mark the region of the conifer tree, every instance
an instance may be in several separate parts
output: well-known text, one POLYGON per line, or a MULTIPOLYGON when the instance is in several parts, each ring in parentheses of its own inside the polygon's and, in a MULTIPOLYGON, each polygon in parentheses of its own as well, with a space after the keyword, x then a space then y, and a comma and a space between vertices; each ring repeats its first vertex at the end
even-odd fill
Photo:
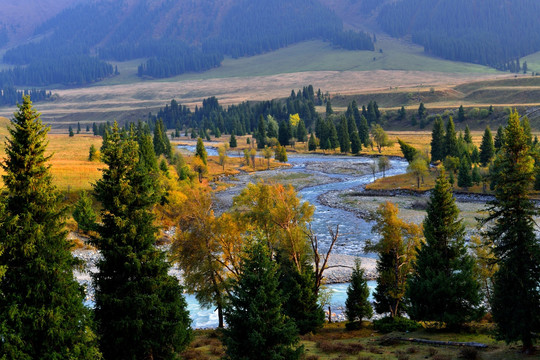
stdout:
POLYGON ((303 347, 295 347, 298 342, 297 328, 292 320, 283 314, 281 294, 278 287, 277 265, 270 260, 269 250, 264 246, 262 240, 252 242, 246 251, 246 257, 242 260, 240 268, 241 276, 233 285, 229 302, 225 309, 225 319, 228 326, 224 331, 224 341, 227 357, 231 359, 258 359, 263 360, 286 359, 299 359, 303 351, 303 347))
POLYGON ((97 160, 97 151, 95 146, 93 145, 95 144, 91 144, 90 148, 89 149, 89 155, 88 159, 89 161, 93 161, 97 160))
POLYGON ((495 148, 489 126, 485 130, 480 148, 480 161, 483 167, 488 165, 491 161, 495 154, 495 148))
MULTIPOLYGON (((236 148, 237 146, 237 142, 234 131, 233 131, 230 137, 229 144, 230 148, 236 148)), ((249 138, 248 139, 249 141, 249 138)))
POLYGON ((307 131, 303 119, 300 119, 299 124, 298 122, 296 133, 296 137, 299 142, 305 142, 307 138, 307 131))
POLYGON ((463 105, 460 105, 458 112, 458 115, 457 119, 460 123, 464 121, 465 121, 466 118, 464 109, 463 105))
POLYGON ((78 122, 77 125, 77 134, 80 134, 81 130, 80 122, 78 122))
POLYGON ((69 134, 69 137, 73 137, 74 135, 74 134, 73 130, 71 126, 70 125, 68 130, 69 134))
POLYGON ((505 132, 505 139, 494 163, 498 170, 497 175, 498 179, 495 185, 495 200, 489 204, 489 215, 485 222, 491 225, 486 234, 494 246, 493 251, 498 261, 499 269, 495 275, 493 296, 491 301, 493 317, 498 326, 498 337, 509 342, 521 340, 525 352, 532 352, 533 340, 533 332, 540 331, 540 294, 538 290, 540 285, 540 246, 535 231, 535 222, 533 217, 538 213, 528 196, 530 187, 534 177, 533 168, 534 161, 529 153, 528 137, 519 121, 519 113, 511 112, 505 132))
POLYGON ((278 140, 280 144, 280 145, 285 146, 289 145, 289 140, 291 136, 290 131, 290 123, 287 121, 281 121, 279 125, 278 134, 278 140))
POLYGON ((202 138, 198 137, 197 142, 195 156, 201 159, 201 161, 205 164, 203 165, 207 165, 207 154, 202 138))
POLYGON ((431 161, 433 162, 440 161, 444 160, 445 156, 445 143, 444 145, 445 137, 444 126, 442 118, 439 115, 435 120, 432 132, 431 149, 431 161))
POLYGON ((455 157, 459 157, 458 143, 454 123, 451 117, 447 121, 446 127, 446 131, 444 144, 445 148, 444 157, 449 156, 455 157))
POLYGON ((152 170, 140 157, 139 149, 132 133, 121 134, 116 123, 107 139, 108 143, 103 154, 103 160, 108 167, 103 170, 103 177, 94 184, 95 196, 102 204, 101 218, 103 223, 98 226, 99 237, 92 241, 100 251, 103 258, 97 263, 98 271, 93 277, 95 292, 95 313, 102 352, 107 359, 175 359, 191 339, 190 322, 181 287, 176 278, 168 275, 169 266, 162 251, 154 247, 157 230, 152 209, 161 197, 156 176, 152 176, 152 170))
POLYGON ((73 276, 73 271, 78 263, 71 255, 71 245, 66 238, 64 212, 61 205, 62 197, 53 184, 48 163, 50 156, 45 155, 47 143, 46 136, 49 129, 42 124, 39 113, 33 108, 29 96, 25 96, 12 120, 5 146, 5 159, 2 164, 5 195, 1 198, 0 211, 0 249, 4 250, 0 257, 0 264, 8 269, 0 283, 0 359, 99 359, 100 355, 91 326, 89 310, 84 306, 82 289, 73 276))
POLYGON ((505 142, 505 135, 503 126, 499 126, 494 140, 494 146, 496 151, 499 151, 502 147, 505 142))
POLYGON ((434 191, 431 194, 424 223, 424 231, 425 243, 419 250, 414 265, 414 271, 412 276, 409 280, 407 294, 409 302, 408 312, 412 319, 445 323, 450 327, 475 319, 481 312, 479 306, 481 298, 480 287, 475 277, 473 258, 467 252, 464 237, 465 232, 463 222, 458 219, 459 211, 455 203, 450 185, 443 169, 437 179, 434 191))
POLYGON ((343 115, 340 120, 339 131, 339 138, 340 150, 343 154, 344 153, 350 152, 350 141, 348 129, 348 124, 346 119, 343 115))
POLYGON ((329 128, 330 132, 329 130, 330 149, 334 150, 340 145, 339 140, 339 139, 336 128, 333 121, 332 120, 328 120, 329 128))
POLYGON ((265 146, 266 134, 266 127, 263 115, 261 113, 258 123, 257 134, 256 138, 257 142, 257 148, 262 150, 265 146))
POLYGON ((75 206, 72 214, 74 219, 77 223, 79 228, 86 231, 94 230, 96 225, 96 219, 97 217, 93 209, 91 200, 87 195, 86 191, 82 191, 78 200, 75 206))
POLYGON ((361 151, 362 147, 362 144, 359 136, 358 131, 354 131, 351 135, 351 151, 353 154, 357 154, 361 151))
POLYGON ((349 286, 347 289, 347 297, 345 305, 345 312, 348 322, 346 325, 348 329, 355 329, 360 327, 363 318, 369 319, 373 314, 373 310, 369 298, 370 293, 363 269, 359 259, 356 259, 349 286))
POLYGON ((315 140, 315 135, 311 132, 308 143, 308 150, 311 151, 315 151, 317 147, 316 138, 315 140))
POLYGON ((418 109, 418 119, 422 120, 426 118, 427 116, 427 111, 423 102, 421 102, 418 109))
POLYGON ((326 117, 328 117, 334 113, 330 100, 328 100, 326 104, 326 117))
POLYGON ((360 120, 360 124, 358 128, 359 134, 360 139, 364 147, 368 147, 370 138, 369 140, 370 135, 369 126, 366 117, 362 116, 361 116, 360 120))
POLYGON ((457 184, 460 187, 467 188, 472 186, 471 164, 470 163, 466 155, 460 159, 460 163, 458 175, 457 184))
POLYGON ((281 251, 278 251, 276 259, 280 276, 278 288, 282 292, 283 306, 283 310, 284 314, 293 320, 300 334, 305 334, 319 330, 323 325, 325 317, 324 311, 318 302, 317 294, 315 292, 316 287, 315 280, 315 274, 312 266, 304 260, 300 272, 289 257, 281 251))
POLYGON ((464 140, 466 144, 471 145, 473 144, 473 141, 471 133, 468 125, 466 125, 464 133, 464 140))

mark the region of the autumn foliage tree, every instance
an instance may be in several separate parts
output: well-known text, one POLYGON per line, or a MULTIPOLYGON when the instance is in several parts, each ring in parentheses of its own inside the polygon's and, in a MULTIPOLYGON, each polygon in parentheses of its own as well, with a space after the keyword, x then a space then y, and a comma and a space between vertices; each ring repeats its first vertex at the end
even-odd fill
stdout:
POLYGON ((398 207, 389 202, 380 205, 376 212, 375 219, 376 223, 373 227, 373 231, 379 234, 381 238, 377 244, 368 244, 366 250, 375 251, 379 256, 377 263, 377 285, 374 294, 376 312, 380 314, 389 313, 391 317, 399 316, 403 311, 403 302, 407 287, 407 278, 411 274, 413 262, 421 242, 422 228, 414 224, 409 224, 398 218, 398 207))

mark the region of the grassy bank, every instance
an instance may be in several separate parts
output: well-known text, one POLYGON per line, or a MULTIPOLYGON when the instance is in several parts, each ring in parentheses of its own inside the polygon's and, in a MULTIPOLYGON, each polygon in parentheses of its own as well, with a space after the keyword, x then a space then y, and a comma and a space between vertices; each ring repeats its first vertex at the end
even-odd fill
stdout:
MULTIPOLYGON (((324 328, 317 334, 303 336, 300 343, 305 349, 305 360, 328 360, 333 359, 346 360, 389 359, 408 360, 431 359, 435 360, 468 359, 502 360, 527 359, 531 357, 518 354, 518 346, 510 346, 495 340, 492 335, 492 324, 476 324, 472 327, 459 333, 429 330, 424 329, 408 333, 401 333, 381 334, 373 330, 371 323, 365 323, 364 329, 353 331, 345 331, 343 323, 326 324, 324 328), (488 345, 488 349, 478 350, 454 346, 435 346, 392 340, 397 337, 416 338, 441 341, 472 342, 479 342, 488 345)), ((195 338, 187 351, 183 354, 184 359, 213 360, 220 359, 224 352, 219 333, 213 330, 205 330, 203 331, 195 331, 195 338)))

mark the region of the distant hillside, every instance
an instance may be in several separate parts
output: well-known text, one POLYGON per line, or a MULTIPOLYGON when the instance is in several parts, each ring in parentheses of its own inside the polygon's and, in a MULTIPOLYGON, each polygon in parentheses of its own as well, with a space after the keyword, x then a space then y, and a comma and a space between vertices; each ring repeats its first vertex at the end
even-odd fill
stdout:
MULTIPOLYGON (((362 32, 343 31, 342 20, 318 0, 207 0, 189 1, 167 0, 156 1, 146 0, 102 0, 82 2, 61 12, 43 23, 35 29, 34 36, 42 40, 9 49, 3 57, 3 61, 18 66, 13 70, 6 70, 0 73, 0 87, 19 85, 43 86, 56 83, 68 85, 82 85, 114 75, 115 70, 103 62, 111 60, 123 61, 133 59, 148 58, 139 68, 139 75, 157 78, 169 77, 187 72, 201 72, 219 66, 225 56, 237 57, 250 56, 271 51, 306 40, 317 39, 328 41, 339 47, 354 50, 374 50, 371 36, 362 32)), ((3 33, 0 29, 0 47, 3 33)))
MULTIPOLYGON (((449 59, 487 65, 502 70, 518 72, 524 69, 517 59, 540 50, 540 22, 537 17, 540 12, 540 2, 536 0, 437 0, 400 0, 385 4, 378 16, 378 22, 384 30, 394 37, 403 37, 411 34, 413 42, 422 45, 427 53, 449 59)), ((385 1, 379 0, 379 4, 385 1)))

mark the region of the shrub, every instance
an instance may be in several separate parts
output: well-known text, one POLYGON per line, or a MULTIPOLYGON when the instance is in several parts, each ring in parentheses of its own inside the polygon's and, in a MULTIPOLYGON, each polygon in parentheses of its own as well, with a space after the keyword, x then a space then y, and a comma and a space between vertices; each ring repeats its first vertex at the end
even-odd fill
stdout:
POLYGON ((463 348, 460 352, 460 358, 462 358, 468 360, 474 360, 478 359, 478 350, 474 348, 463 348))
POLYGON ((373 325, 374 329, 379 331, 383 333, 388 333, 394 331, 407 332, 414 331, 422 327, 420 324, 412 320, 400 317, 386 317, 379 320, 374 320, 373 325))

